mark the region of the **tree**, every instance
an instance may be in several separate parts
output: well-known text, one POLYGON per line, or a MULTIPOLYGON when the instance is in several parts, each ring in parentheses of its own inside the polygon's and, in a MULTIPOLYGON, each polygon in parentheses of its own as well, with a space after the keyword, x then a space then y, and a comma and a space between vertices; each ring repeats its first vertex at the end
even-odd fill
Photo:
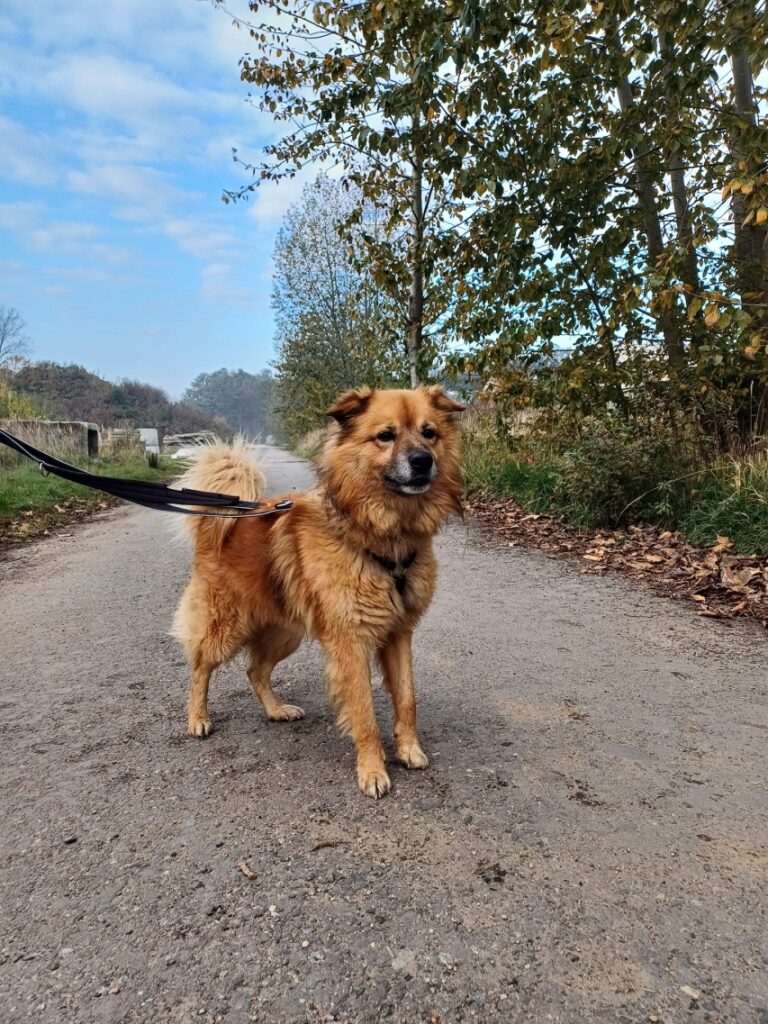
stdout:
POLYGON ((252 374, 242 370, 230 370, 223 368, 212 373, 202 373, 194 379, 184 394, 184 401, 191 406, 200 410, 208 415, 222 417, 229 425, 231 430, 252 438, 261 437, 274 433, 273 424, 273 390, 274 380, 269 370, 262 371, 258 374, 252 374))
MULTIPOLYGON (((766 21, 743 3, 631 4, 616 0, 597 5, 563 0, 548 5, 470 0, 446 9, 441 45, 432 40, 423 58, 434 63, 433 53, 449 54, 463 72, 464 89, 442 108, 442 124, 451 125, 436 165, 447 183, 491 199, 482 205, 455 256, 466 294, 448 325, 476 354, 461 367, 493 367, 492 386, 533 401, 532 378, 518 370, 534 366, 540 401, 552 401, 552 375, 541 371, 542 360, 559 336, 566 336, 573 355, 557 367, 561 398, 594 412, 608 401, 629 413, 645 411, 650 394, 664 394, 668 405, 693 412, 714 397, 718 408, 738 414, 752 404, 752 385, 766 389, 766 338, 755 313, 766 308, 764 287, 753 275, 751 291, 734 287, 749 264, 731 245, 741 231, 711 197, 722 189, 743 196, 746 225, 764 226, 768 217, 765 168, 766 134, 755 113, 766 92, 755 87, 754 69, 766 63, 766 21), (738 80, 727 80, 725 42, 738 39, 749 54, 753 98, 738 101, 738 80), (729 156, 736 138, 749 149, 749 160, 738 158, 738 179, 729 182, 729 156), (499 372, 504 359, 511 372, 499 372)), ((750 238, 752 271, 766 246, 750 238)), ((395 19, 401 4, 387 5, 388 16, 395 19)))
MULTIPOLYGON (((271 18, 249 28, 257 53, 242 60, 242 78, 258 87, 257 103, 289 127, 286 136, 266 149, 267 160, 249 169, 261 180, 293 176, 302 166, 315 161, 336 163, 357 204, 349 212, 350 222, 369 215, 372 206, 384 213, 386 240, 359 235, 357 244, 370 245, 364 254, 377 281, 398 309, 397 330, 407 357, 412 387, 427 378, 440 345, 440 326, 453 292, 445 276, 450 272, 451 228, 461 220, 465 204, 444 188, 434 160, 435 119, 439 110, 436 89, 441 80, 431 61, 424 60, 423 47, 443 18, 441 3, 402 5, 396 19, 389 18, 383 4, 354 4, 336 0, 318 5, 309 0, 252 2, 251 10, 266 9, 271 18)), ((256 185, 225 194, 225 198, 238 198, 256 185)), ((458 90, 458 79, 447 87, 458 90)))
POLYGON ((79 365, 63 365, 48 361, 24 365, 13 375, 12 385, 15 390, 34 397, 48 411, 52 418, 71 420, 85 420, 110 425, 114 424, 114 414, 111 403, 113 385, 79 365))
POLYGON ((276 239, 273 291, 278 353, 275 365, 279 413, 291 440, 323 422, 325 411, 340 392, 363 383, 380 387, 403 385, 407 379, 407 363, 398 340, 398 308, 382 291, 361 255, 364 245, 386 244, 376 207, 364 207, 359 222, 349 226, 349 216, 360 200, 338 183, 323 175, 305 188, 300 202, 289 210, 276 239), (370 242, 361 241, 364 233, 370 242))
POLYGON ((20 313, 13 307, 0 305, 0 367, 10 365, 12 361, 25 356, 29 350, 29 340, 26 334, 26 325, 20 313))
POLYGON ((161 431, 167 428, 173 416, 172 411, 174 406, 166 392, 161 389, 137 380, 123 379, 112 385, 109 399, 111 414, 115 424, 125 423, 135 427, 153 427, 161 431))
POLYGON ((257 55, 244 59, 242 76, 256 87, 255 100, 287 129, 254 171, 261 179, 293 174, 310 159, 334 159, 367 200, 380 204, 410 245, 365 251, 369 267, 381 273, 387 295, 401 303, 409 281, 414 299, 408 325, 416 336, 419 320, 439 331, 442 350, 463 351, 453 362, 460 371, 479 373, 492 393, 511 402, 557 404, 578 414, 618 409, 625 418, 647 417, 651 402, 710 431, 724 418, 746 432, 762 429, 768 406, 768 296, 766 289, 768 194, 765 68, 768 51, 768 14, 755 0, 688 0, 684 2, 555 0, 545 5, 526 0, 387 0, 380 2, 270 0, 252 7, 270 17, 251 29, 257 55), (419 239, 418 195, 431 195, 435 215, 419 239), (419 314, 418 256, 425 264, 425 301, 433 306, 419 314), (550 356, 563 339, 571 354, 556 362, 550 356))
POLYGON ((39 417, 42 411, 38 403, 28 395, 20 394, 11 388, 6 378, 0 377, 0 420, 6 419, 15 420, 27 420, 39 417))

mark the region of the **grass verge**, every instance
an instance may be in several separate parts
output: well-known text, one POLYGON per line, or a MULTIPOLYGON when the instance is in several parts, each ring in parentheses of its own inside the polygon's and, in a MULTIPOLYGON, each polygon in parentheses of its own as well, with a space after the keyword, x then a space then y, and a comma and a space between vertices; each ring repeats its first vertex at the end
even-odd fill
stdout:
MULTIPOLYGON (((118 502, 107 494, 49 475, 42 475, 37 466, 28 461, 14 461, 0 467, 0 540, 11 541, 33 537, 118 502)), ((161 459, 156 467, 150 467, 143 456, 130 455, 117 458, 73 462, 97 474, 155 481, 167 481, 179 472, 179 467, 169 460, 161 459)))
POLYGON ((524 438, 510 443, 489 420, 474 419, 462 433, 466 490, 493 498, 515 497, 532 512, 551 512, 573 526, 614 528, 640 522, 681 531, 692 543, 708 548, 721 536, 729 537, 735 552, 748 555, 768 556, 768 454, 765 450, 703 462, 689 447, 659 436, 630 436, 615 425, 590 425, 581 439, 558 447, 543 438, 524 438))
POLYGON ((313 461, 317 455, 327 434, 326 427, 313 429, 294 443, 293 450, 296 455, 309 461, 313 461))

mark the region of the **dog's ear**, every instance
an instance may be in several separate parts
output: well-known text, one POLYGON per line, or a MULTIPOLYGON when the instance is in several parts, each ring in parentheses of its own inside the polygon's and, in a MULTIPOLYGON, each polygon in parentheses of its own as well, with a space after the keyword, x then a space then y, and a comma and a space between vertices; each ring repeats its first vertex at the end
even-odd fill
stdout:
POLYGON ((466 406, 455 401, 446 394, 442 385, 433 385, 426 389, 429 396, 435 408, 447 413, 456 414, 463 412, 466 406))
POLYGON ((340 425, 344 425, 365 410, 373 394, 372 389, 368 386, 351 390, 340 396, 335 405, 328 409, 326 414, 336 420, 340 425))

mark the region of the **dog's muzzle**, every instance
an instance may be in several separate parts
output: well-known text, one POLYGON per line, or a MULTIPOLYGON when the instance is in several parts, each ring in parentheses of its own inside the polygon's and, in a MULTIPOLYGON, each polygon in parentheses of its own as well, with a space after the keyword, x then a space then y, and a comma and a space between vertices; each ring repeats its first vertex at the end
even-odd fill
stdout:
POLYGON ((431 452, 423 448, 413 449, 405 455, 399 455, 393 461, 384 477, 384 481, 389 488, 401 494, 408 495, 422 494, 427 491, 437 475, 437 465, 431 452))

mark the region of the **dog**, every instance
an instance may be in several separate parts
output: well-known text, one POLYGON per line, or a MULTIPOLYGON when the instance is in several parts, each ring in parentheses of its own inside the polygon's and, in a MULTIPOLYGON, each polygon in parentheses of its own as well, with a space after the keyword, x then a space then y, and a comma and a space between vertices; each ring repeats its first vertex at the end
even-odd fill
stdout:
MULTIPOLYGON (((278 516, 258 518, 194 518, 189 527, 194 539, 194 570, 177 610, 172 633, 182 644, 193 673, 188 706, 188 734, 206 738, 213 729, 207 705, 211 672, 244 649, 249 656, 247 676, 270 721, 291 721, 304 717, 302 708, 284 703, 272 688, 271 675, 276 665, 295 651, 306 636, 319 640, 327 656, 327 684, 342 732, 351 735, 357 750, 357 781, 363 793, 378 800, 391 789, 371 692, 371 662, 377 657, 394 709, 395 758, 410 769, 429 765, 417 736, 412 661, 412 635, 433 596, 437 574, 431 538, 450 515, 461 514, 462 483, 457 416, 464 408, 437 385, 410 390, 353 389, 342 395, 327 413, 333 419, 317 462, 318 486, 312 491, 291 494, 293 509, 278 516)), ((260 498, 265 481, 243 442, 207 449, 180 481, 182 486, 233 494, 250 501, 260 498)))

